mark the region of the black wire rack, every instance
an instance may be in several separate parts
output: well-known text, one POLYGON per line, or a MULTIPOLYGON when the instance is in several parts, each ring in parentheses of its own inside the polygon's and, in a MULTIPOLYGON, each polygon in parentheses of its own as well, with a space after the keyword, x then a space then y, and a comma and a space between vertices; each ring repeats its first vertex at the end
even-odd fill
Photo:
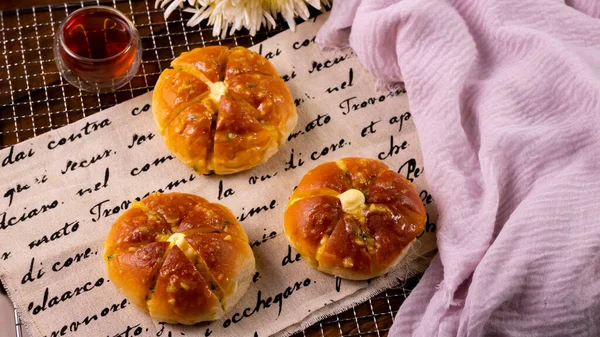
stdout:
MULTIPOLYGON (((0 148, 6 147, 68 124, 124 101, 152 90, 162 70, 168 68, 171 60, 184 51, 207 45, 251 46, 286 29, 287 25, 281 19, 277 29, 260 31, 254 36, 250 36, 246 30, 225 38, 212 37, 212 28, 203 26, 193 28, 186 26, 187 14, 176 11, 165 21, 162 10, 154 8, 151 0, 102 1, 96 0, 0 12, 0 36, 1 40, 0 71, 0 148), (93 94, 82 91, 68 84, 60 75, 54 61, 52 46, 55 33, 64 18, 78 8, 97 4, 112 6, 128 16, 140 32, 143 48, 142 64, 135 76, 129 84, 113 93, 105 94, 93 94)), ((398 309, 421 277, 417 276, 393 288, 388 289, 363 303, 339 314, 334 315, 293 336, 324 337, 351 336, 372 337, 386 336, 398 309)), ((15 310, 15 334, 19 337, 24 337, 18 315, 15 310)))

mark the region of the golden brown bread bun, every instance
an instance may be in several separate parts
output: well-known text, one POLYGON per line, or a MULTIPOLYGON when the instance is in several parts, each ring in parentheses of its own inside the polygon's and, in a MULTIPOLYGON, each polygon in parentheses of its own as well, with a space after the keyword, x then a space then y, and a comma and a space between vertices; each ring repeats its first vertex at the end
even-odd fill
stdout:
POLYGON ((118 289, 138 308, 148 313, 154 320, 170 323, 193 324, 203 321, 217 320, 237 302, 248 289, 255 266, 255 260, 245 232, 231 212, 222 205, 211 203, 195 195, 179 193, 160 194, 156 193, 147 197, 140 202, 136 202, 115 221, 104 244, 108 276, 118 289))
POLYGON ((305 175, 290 198, 284 217, 284 228, 287 239, 308 264, 320 271, 349 279, 364 280, 385 274, 398 264, 418 234, 423 230, 426 219, 426 213, 415 187, 401 175, 391 170, 383 163, 377 160, 361 158, 347 158, 334 162, 330 162, 317 166, 305 175))
POLYGON ((160 133, 169 149, 182 161, 200 173, 229 174, 249 169, 264 162, 277 152, 278 147, 283 144, 296 125, 297 117, 294 101, 288 88, 271 63, 261 55, 242 47, 229 48, 224 46, 212 46, 184 52, 171 63, 172 69, 164 70, 157 81, 152 98, 153 112, 160 133))

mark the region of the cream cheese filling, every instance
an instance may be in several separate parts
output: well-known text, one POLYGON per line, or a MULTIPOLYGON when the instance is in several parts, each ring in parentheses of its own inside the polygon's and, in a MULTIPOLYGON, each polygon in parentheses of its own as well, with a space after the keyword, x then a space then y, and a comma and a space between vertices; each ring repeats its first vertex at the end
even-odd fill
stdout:
POLYGON ((366 200, 364 194, 360 191, 356 189, 350 189, 342 193, 337 196, 341 203, 342 208, 344 212, 349 213, 353 213, 363 205, 364 205, 366 200))

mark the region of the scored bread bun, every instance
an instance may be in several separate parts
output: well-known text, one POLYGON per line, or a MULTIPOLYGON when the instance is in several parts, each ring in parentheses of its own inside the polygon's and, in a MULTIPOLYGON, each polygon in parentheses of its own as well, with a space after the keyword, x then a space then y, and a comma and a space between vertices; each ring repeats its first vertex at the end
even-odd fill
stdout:
POLYGON ((400 174, 389 169, 387 165, 377 160, 362 158, 345 158, 335 162, 329 162, 318 166, 311 170, 304 176, 291 196, 284 214, 284 229, 287 239, 308 264, 320 271, 347 279, 364 280, 383 275, 391 270, 401 261, 418 234, 422 232, 426 221, 426 213, 415 187, 400 174))
POLYGON ((152 97, 152 109, 158 129, 170 151, 179 159, 199 173, 229 174, 249 169, 266 161, 274 155, 296 125, 297 115, 294 101, 287 85, 280 77, 272 64, 264 57, 243 47, 210 46, 185 52, 171 62, 172 69, 163 70, 157 82, 152 97))
POLYGON ((110 280, 137 308, 149 314, 154 319, 161 322, 191 325, 203 321, 211 321, 219 319, 238 302, 250 285, 255 266, 255 260, 245 232, 233 214, 225 207, 191 194, 173 193, 164 194, 154 193, 139 202, 135 202, 114 223, 104 244, 104 258, 110 280))

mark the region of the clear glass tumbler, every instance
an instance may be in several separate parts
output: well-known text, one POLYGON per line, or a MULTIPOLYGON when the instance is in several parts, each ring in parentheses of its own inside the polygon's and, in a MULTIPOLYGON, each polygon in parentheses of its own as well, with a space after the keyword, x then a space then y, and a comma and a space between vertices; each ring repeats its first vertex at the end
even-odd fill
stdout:
POLYGON ((69 83, 83 90, 91 92, 112 92, 129 82, 137 72, 142 59, 142 45, 139 33, 130 20, 117 10, 107 6, 89 6, 75 11, 63 21, 54 39, 54 56, 59 72, 69 83))

